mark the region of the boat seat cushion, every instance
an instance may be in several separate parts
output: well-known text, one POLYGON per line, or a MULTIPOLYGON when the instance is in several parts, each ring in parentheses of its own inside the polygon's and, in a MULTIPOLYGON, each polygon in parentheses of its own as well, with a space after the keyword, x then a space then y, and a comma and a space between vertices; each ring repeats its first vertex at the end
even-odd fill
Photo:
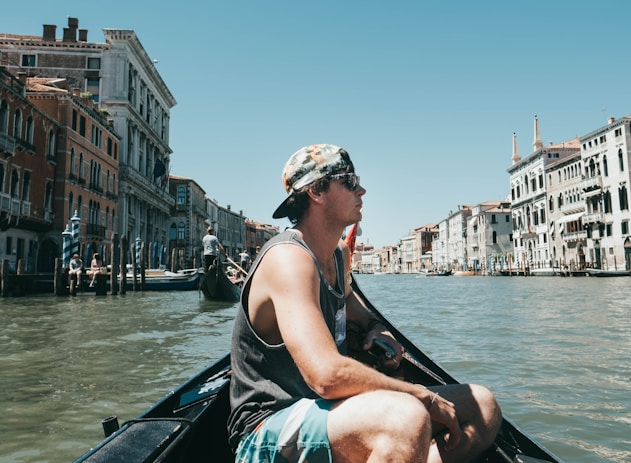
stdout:
POLYGON ((84 462, 89 463, 121 462, 132 463, 154 462, 159 456, 168 454, 172 449, 177 447, 176 443, 185 437, 190 427, 190 422, 186 420, 172 419, 149 419, 147 420, 136 420, 125 423, 122 427, 94 451, 84 462))

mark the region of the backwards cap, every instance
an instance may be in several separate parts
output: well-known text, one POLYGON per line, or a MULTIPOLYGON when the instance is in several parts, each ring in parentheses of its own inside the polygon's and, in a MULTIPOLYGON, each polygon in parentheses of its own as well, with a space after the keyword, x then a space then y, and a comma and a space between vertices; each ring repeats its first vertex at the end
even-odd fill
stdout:
POLYGON ((329 175, 345 170, 347 167, 352 166, 347 152, 343 149, 337 146, 329 144, 316 144, 301 148, 292 155, 286 163, 282 175, 282 182, 288 196, 275 211, 272 217, 276 219, 287 216, 286 206, 289 198, 293 193, 310 184, 329 175))

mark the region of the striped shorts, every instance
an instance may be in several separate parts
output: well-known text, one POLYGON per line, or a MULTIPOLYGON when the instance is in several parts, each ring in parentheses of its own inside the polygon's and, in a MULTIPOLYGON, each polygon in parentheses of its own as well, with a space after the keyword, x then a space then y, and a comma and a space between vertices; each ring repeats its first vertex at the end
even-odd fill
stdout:
POLYGON ((302 399, 287 408, 277 412, 261 422, 255 430, 241 440, 237 448, 235 459, 235 463, 332 463, 330 445, 327 433, 327 415, 334 402, 322 399, 302 399))

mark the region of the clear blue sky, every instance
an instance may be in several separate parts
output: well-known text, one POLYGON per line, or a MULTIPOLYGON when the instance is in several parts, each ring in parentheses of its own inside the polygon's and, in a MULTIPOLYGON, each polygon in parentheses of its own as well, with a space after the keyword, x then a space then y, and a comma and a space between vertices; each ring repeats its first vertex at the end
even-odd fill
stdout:
POLYGON ((248 218, 285 227, 289 222, 272 220, 271 213, 285 195, 280 182, 281 169, 289 155, 302 146, 314 143, 334 143, 348 149, 366 188, 362 241, 378 246, 393 244, 415 227, 440 221, 459 206, 508 197, 513 132, 517 132, 520 156, 532 153, 534 115, 539 116, 542 141, 559 143, 604 126, 609 115, 618 118, 631 114, 631 90, 628 53, 631 1, 589 6, 575 1, 416 1, 330 0, 138 1, 32 0, 26 3, 2 2, 0 32, 39 35, 43 24, 56 24, 59 38, 68 16, 77 17, 90 42, 104 42, 102 28, 133 28, 178 103, 171 112, 172 174, 194 178, 219 203, 243 211, 248 218))

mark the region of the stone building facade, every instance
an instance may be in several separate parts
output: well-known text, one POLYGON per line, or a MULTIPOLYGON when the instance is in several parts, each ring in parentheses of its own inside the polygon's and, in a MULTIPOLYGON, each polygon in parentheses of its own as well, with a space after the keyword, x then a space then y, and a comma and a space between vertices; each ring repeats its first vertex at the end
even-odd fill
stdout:
POLYGON ((0 64, 16 75, 22 73, 29 77, 54 77, 66 79, 70 88, 77 88, 82 94, 89 95, 102 109, 108 112, 114 131, 120 135, 119 164, 118 213, 117 232, 131 241, 140 236, 146 246, 161 247, 167 245, 171 208, 175 202, 167 190, 171 150, 169 143, 170 109, 177 103, 133 30, 119 29, 104 29, 105 43, 88 42, 88 30, 80 29, 78 18, 68 18, 68 27, 64 27, 62 38, 57 38, 56 25, 43 25, 43 36, 32 36, 3 34, 0 38, 0 64))

